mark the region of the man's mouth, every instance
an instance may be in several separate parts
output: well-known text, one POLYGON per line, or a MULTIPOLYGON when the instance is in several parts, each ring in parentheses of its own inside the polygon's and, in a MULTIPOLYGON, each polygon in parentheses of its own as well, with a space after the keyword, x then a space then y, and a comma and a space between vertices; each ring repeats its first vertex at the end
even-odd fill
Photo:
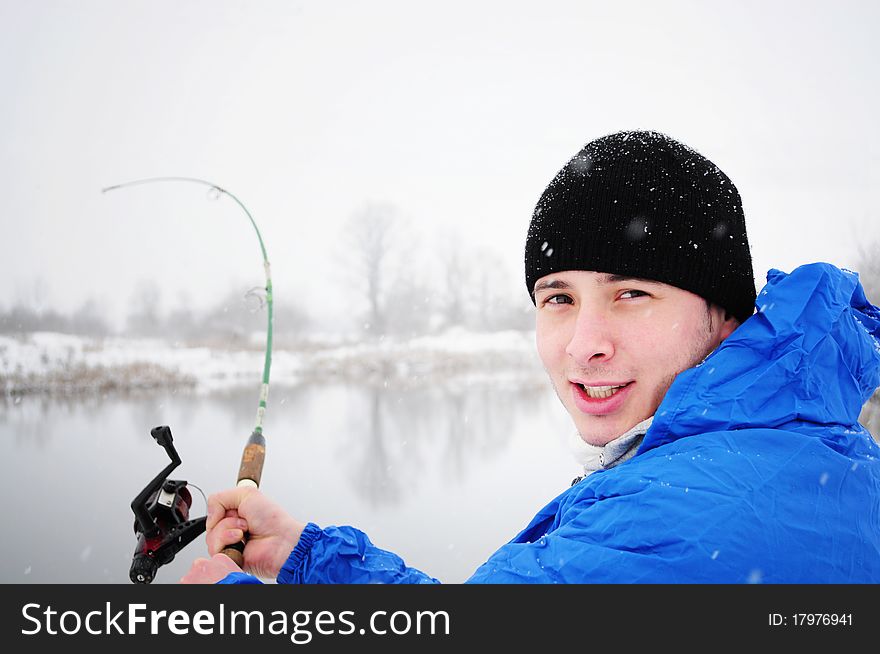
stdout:
POLYGON ((632 381, 621 383, 614 383, 609 380, 600 380, 606 383, 592 384, 586 384, 578 381, 570 380, 574 404, 578 411, 584 414, 598 416, 608 415, 619 411, 626 403, 632 393, 636 382, 632 381))
POLYGON ((579 384, 587 396, 594 399, 603 399, 608 398, 617 393, 620 389, 624 388, 629 384, 593 386, 589 386, 584 384, 579 384))

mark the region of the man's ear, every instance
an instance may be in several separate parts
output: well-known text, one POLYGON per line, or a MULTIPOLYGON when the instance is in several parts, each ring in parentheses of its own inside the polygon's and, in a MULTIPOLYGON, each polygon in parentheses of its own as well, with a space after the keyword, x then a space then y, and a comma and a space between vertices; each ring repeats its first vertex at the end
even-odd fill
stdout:
POLYGON ((724 320, 721 325, 719 335, 720 340, 722 341, 728 337, 740 324, 739 320, 732 316, 732 315, 725 311, 724 314, 724 320))

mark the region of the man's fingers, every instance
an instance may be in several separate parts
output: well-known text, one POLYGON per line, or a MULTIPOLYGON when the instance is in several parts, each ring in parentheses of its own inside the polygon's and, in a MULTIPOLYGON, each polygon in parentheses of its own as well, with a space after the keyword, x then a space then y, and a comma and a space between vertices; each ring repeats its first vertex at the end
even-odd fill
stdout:
POLYGON ((220 570, 223 574, 223 576, 231 572, 241 572, 242 570, 238 565, 227 556, 219 553, 212 556, 211 561, 214 570, 220 570))
POLYGON ((233 517, 225 518, 219 522, 207 533, 206 538, 209 552, 213 555, 220 552, 227 546, 241 541, 247 529, 247 522, 241 518, 233 517))
POLYGON ((208 505, 206 527, 209 531, 215 527, 221 520, 231 515, 237 515, 240 506, 245 497, 252 493, 260 491, 252 487, 237 487, 215 493, 209 496, 208 501, 208 505))
POLYGON ((239 567, 227 557, 221 554, 216 554, 211 559, 199 558, 195 560, 190 570, 185 576, 181 578, 180 583, 187 584, 194 584, 215 583, 223 578, 231 572, 242 571, 239 567))
POLYGON ((209 559, 201 558, 197 558, 193 563, 189 571, 180 579, 180 583, 185 584, 189 584, 210 583, 207 581, 207 571, 211 563, 209 559))

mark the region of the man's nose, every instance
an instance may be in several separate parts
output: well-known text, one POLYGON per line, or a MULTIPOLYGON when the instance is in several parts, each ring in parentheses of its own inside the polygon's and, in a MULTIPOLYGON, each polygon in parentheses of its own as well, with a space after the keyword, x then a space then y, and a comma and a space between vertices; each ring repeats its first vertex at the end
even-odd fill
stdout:
POLYGON ((581 365, 593 364, 610 359, 614 354, 615 350, 613 345, 612 330, 608 320, 601 312, 586 310, 585 308, 579 311, 572 335, 566 348, 566 353, 577 363, 581 365))

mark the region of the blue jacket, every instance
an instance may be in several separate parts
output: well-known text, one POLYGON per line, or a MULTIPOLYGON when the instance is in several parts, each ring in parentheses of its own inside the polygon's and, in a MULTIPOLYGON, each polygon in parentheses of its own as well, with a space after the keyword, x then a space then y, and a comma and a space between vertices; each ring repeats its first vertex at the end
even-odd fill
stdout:
MULTIPOLYGON (((679 374, 667 393, 635 457, 614 468, 597 471, 571 487, 539 511, 528 526, 475 571, 469 583, 880 583, 880 448, 857 421, 862 407, 880 383, 880 312, 866 298, 856 275, 825 264, 810 264, 787 274, 772 269, 756 303, 758 310, 701 364, 679 374)), ((310 523, 279 575, 278 583, 432 583, 438 580, 405 565, 398 556, 374 546, 364 533, 350 527, 320 528, 310 523)), ((235 572, 220 583, 256 582, 251 576, 235 572)))

